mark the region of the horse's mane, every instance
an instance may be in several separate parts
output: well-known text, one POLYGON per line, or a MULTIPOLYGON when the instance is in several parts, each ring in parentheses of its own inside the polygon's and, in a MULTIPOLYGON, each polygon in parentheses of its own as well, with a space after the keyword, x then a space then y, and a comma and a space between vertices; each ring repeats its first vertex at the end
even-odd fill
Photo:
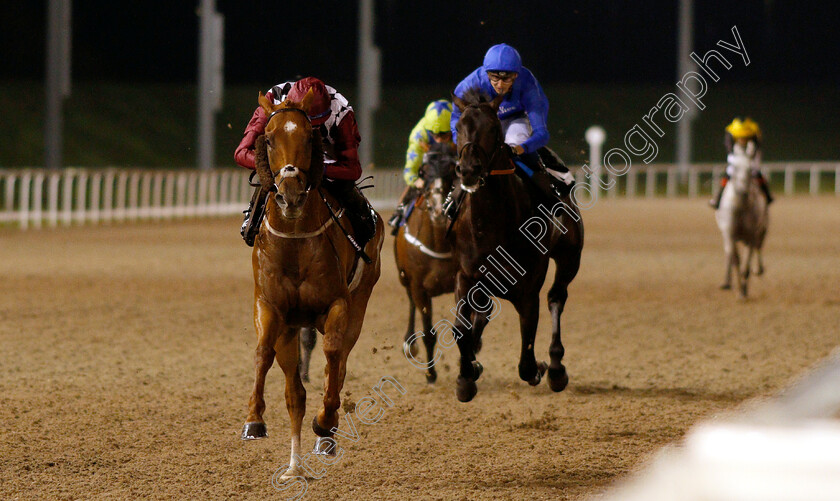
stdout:
POLYGON ((477 105, 483 103, 493 102, 489 95, 482 91, 482 89, 478 87, 472 87, 465 91, 463 96, 460 98, 464 101, 469 105, 477 105))

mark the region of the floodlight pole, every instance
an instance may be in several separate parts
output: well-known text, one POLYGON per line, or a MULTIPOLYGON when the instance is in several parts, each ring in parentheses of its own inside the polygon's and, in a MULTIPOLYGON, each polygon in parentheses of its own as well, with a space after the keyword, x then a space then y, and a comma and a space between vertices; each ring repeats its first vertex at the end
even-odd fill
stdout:
POLYGON ((197 165, 200 169, 204 170, 213 168, 215 159, 215 113, 221 109, 223 89, 223 45, 224 17, 215 10, 215 0, 199 0, 199 9, 200 21, 199 25, 198 86, 197 102, 198 106, 197 126, 197 165))
POLYGON ((47 43, 45 95, 46 108, 44 128, 44 166, 49 169, 57 169, 63 167, 63 101, 70 95, 71 87, 71 0, 49 0, 48 4, 47 27, 47 43))
POLYGON ((374 44, 374 0, 360 0, 359 4, 358 49, 358 67, 357 74, 358 104, 355 111, 361 140, 359 147, 359 157, 362 168, 366 169, 373 161, 374 127, 373 113, 379 107, 380 83, 380 51, 374 44))
MULTIPOLYGON (((693 0, 680 0, 679 5, 678 46, 677 64, 678 68, 677 81, 682 80, 685 74, 696 69, 690 57, 693 47, 693 0)), ((696 116, 695 108, 690 108, 678 123, 677 148, 677 160, 678 168, 682 182, 686 181, 691 160, 692 140, 692 122, 696 116)))

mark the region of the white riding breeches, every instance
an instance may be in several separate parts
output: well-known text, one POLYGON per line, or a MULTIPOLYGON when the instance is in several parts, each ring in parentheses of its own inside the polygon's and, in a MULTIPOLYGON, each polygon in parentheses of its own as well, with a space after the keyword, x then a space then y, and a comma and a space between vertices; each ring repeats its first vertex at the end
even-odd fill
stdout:
POLYGON ((504 142, 512 146, 520 145, 526 141, 532 134, 532 129, 527 116, 519 116, 514 118, 503 119, 501 120, 502 132, 504 136, 504 142))

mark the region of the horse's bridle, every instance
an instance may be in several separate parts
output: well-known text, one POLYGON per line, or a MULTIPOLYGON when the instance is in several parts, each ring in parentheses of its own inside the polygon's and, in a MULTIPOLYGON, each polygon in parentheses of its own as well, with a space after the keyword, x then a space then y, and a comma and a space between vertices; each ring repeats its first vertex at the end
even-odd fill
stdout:
MULTIPOLYGON (((460 145, 458 152, 458 162, 460 163, 462 157, 465 151, 469 147, 477 149, 482 160, 487 160, 486 169, 478 176, 479 180, 479 186, 486 183, 486 177, 490 175, 501 175, 512 174, 516 171, 512 164, 509 169, 499 169, 491 170, 491 167, 498 154, 502 151, 504 143, 501 136, 501 129, 496 138, 497 146, 493 151, 492 155, 488 155, 487 151, 478 143, 473 141, 468 141, 460 145)), ((469 107, 477 107, 474 104, 469 107)))

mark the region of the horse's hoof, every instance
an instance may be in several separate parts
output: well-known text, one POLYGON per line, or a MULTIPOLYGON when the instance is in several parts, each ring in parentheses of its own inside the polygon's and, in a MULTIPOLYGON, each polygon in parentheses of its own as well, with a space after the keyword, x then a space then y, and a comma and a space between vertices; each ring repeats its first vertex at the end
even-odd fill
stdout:
POLYGON ((430 369, 430 370, 426 372, 426 379, 428 384, 433 384, 436 382, 437 376, 436 372, 432 369, 430 369))
POLYGON ((330 438, 321 437, 317 437, 313 450, 313 454, 317 455, 321 455, 333 457, 336 456, 337 445, 334 439, 330 438))
POLYGON ((271 482, 274 488, 281 491, 286 489, 285 482, 296 477, 305 477, 304 469, 297 465, 287 467, 283 473, 281 474, 279 469, 272 475, 271 482))
POLYGON ((403 347, 404 351, 404 353, 409 353, 411 356, 413 358, 417 356, 419 350, 416 342, 413 342, 409 343, 408 341, 404 341, 403 347))
POLYGON ((477 381, 480 377, 482 374, 484 369, 482 364, 476 360, 474 360, 473 362, 472 360, 472 365, 474 372, 474 376, 473 381, 477 381))
POLYGON ((244 426, 241 436, 242 440, 252 440, 259 439, 267 437, 267 430, 266 426, 264 422, 247 422, 244 426))
POLYGON ((720 286, 721 291, 722 290, 729 290, 731 289, 731 285, 727 283, 725 283, 720 286))
POLYGON ((537 363, 537 372, 532 379, 528 381, 529 385, 534 386, 538 385, 541 381, 542 377, 545 373, 548 367, 546 363, 544 361, 537 363))
POLYGON ((548 378, 549 386, 553 392, 561 392, 567 387, 569 380, 567 372, 564 366, 562 364, 560 369, 548 369, 548 378))
POLYGON ((459 401, 464 402, 468 402, 472 400, 477 392, 477 386, 475 382, 461 376, 458 376, 456 383, 456 395, 459 401))

